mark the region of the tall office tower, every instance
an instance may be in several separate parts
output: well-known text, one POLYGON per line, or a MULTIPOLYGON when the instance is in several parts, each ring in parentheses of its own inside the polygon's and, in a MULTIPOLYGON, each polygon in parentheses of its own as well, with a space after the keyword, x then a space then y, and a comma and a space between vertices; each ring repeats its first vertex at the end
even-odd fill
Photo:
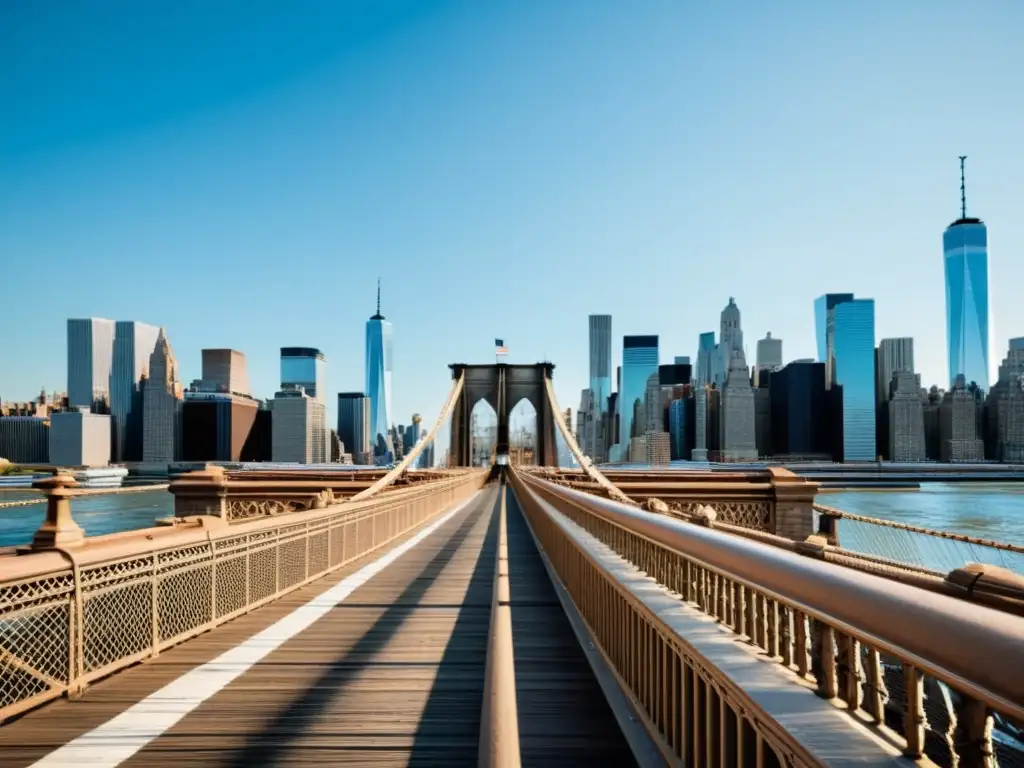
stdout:
POLYGON ((877 371, 876 386, 877 398, 878 402, 888 402, 890 398, 891 383, 894 375, 900 372, 914 373, 914 345, 913 338, 907 337, 881 339, 877 348, 876 373, 877 371))
POLYGON ((589 333, 589 386, 594 395, 596 407, 603 413, 607 408, 607 400, 611 392, 612 323, 612 315, 590 315, 588 319, 589 333))
POLYGON ((998 379, 989 392, 986 401, 985 415, 986 419, 986 454, 988 458, 1003 462, 1019 463, 1024 461, 1024 349, 1011 344, 1007 354, 998 369, 998 379))
POLYGON ((974 394, 960 385, 945 393, 939 409, 940 460, 944 462, 978 462, 984 460, 984 443, 978 436, 978 415, 979 405, 974 394))
POLYGON ((890 387, 890 397, 888 403, 889 419, 888 454, 892 462, 916 462, 925 460, 925 437, 923 407, 915 375, 907 371, 899 371, 893 375, 890 387))
POLYGON ((326 392, 325 376, 326 368, 325 357, 321 351, 315 348, 297 347, 282 347, 280 351, 281 359, 281 390, 302 387, 307 395, 325 404, 326 392))
POLYGON ((202 391, 229 393, 247 396, 250 394, 245 355, 241 352, 230 349, 202 349, 202 391))
POLYGON ((95 412, 105 413, 109 411, 110 392, 110 377, 112 365, 115 324, 113 320, 94 318, 67 320, 67 393, 70 408, 86 407, 95 412))
POLYGON ((816 335, 819 341, 819 353, 826 365, 826 386, 830 389, 841 388, 841 409, 833 428, 841 428, 841 461, 873 461, 876 456, 875 355, 874 299, 855 299, 852 294, 827 294, 815 300, 816 335))
POLYGON ((772 455, 776 457, 815 458, 828 453, 828 444, 826 438, 825 364, 813 361, 793 361, 780 370, 770 373, 770 398, 772 445, 772 455))
POLYGON ((381 456, 394 451, 390 433, 392 366, 392 326, 380 312, 380 283, 378 279, 377 296, 377 312, 366 322, 365 343, 365 393, 370 398, 371 418, 371 444, 374 455, 381 456))
POLYGON ((958 376, 963 376, 966 383, 975 382, 983 391, 988 389, 990 364, 988 259, 987 254, 987 228, 980 219, 967 217, 964 168, 965 156, 960 158, 961 182, 961 216, 944 231, 943 240, 946 298, 946 315, 948 354, 948 371, 950 386, 954 385, 958 376))
POLYGON ((272 461, 305 464, 321 464, 327 462, 326 419, 326 407, 319 401, 306 394, 300 386, 277 392, 271 403, 272 423, 272 461))
POLYGON ((758 340, 757 344, 754 386, 760 386, 761 372, 781 369, 783 365, 783 357, 782 340, 774 337, 768 331, 765 338, 758 340))
POLYGON ((828 351, 826 335, 829 316, 833 309, 841 303, 854 300, 854 294, 850 293, 837 294, 826 294, 816 299, 814 307, 817 355, 817 361, 826 363, 826 387, 830 384, 831 373, 828 369, 828 351))
POLYGON ((695 378, 695 385, 702 386, 710 384, 714 379, 714 360, 716 344, 714 332, 706 332, 700 334, 697 358, 697 370, 695 378))
POLYGON ((371 414, 370 399, 362 392, 338 393, 337 430, 340 438, 353 458, 355 464, 372 464, 371 423, 371 414))
MULTIPOLYGON (((623 457, 629 456, 630 439, 638 436, 634 427, 634 415, 640 402, 639 413, 644 414, 643 404, 649 377, 658 372, 658 336, 654 335, 624 336, 623 347, 622 379, 618 405, 620 416, 619 443, 619 455, 623 457)), ((639 434, 644 434, 642 427, 639 434)))
POLYGON ((709 439, 707 426, 708 422, 709 388, 706 384, 698 387, 694 390, 694 443, 691 453, 691 461, 707 461, 709 439))
POLYGON ((722 461, 744 461, 757 459, 754 391, 750 385, 749 373, 742 349, 732 348, 727 378, 721 393, 720 416, 720 433, 722 461))
POLYGON ((112 418, 112 462, 136 462, 142 460, 143 423, 142 378, 148 374, 149 360, 155 348, 160 331, 158 327, 134 321, 116 321, 110 379, 110 414, 112 418))
POLYGON ((182 386, 177 373, 177 364, 164 329, 160 328, 157 341, 149 362, 149 374, 143 385, 143 462, 168 465, 175 461, 180 454, 180 433, 179 426, 183 397, 182 386))

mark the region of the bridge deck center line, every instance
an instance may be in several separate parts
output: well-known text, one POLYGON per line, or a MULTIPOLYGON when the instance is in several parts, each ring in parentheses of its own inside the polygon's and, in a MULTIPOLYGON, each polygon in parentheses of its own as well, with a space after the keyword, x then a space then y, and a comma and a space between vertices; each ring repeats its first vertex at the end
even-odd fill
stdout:
POLYGON ((192 669, 101 725, 79 736, 32 764, 32 768, 113 768, 134 755, 273 651, 309 627, 350 596, 355 590, 424 540, 479 497, 483 491, 479 491, 404 542, 374 561, 369 563, 271 625, 215 658, 192 669))

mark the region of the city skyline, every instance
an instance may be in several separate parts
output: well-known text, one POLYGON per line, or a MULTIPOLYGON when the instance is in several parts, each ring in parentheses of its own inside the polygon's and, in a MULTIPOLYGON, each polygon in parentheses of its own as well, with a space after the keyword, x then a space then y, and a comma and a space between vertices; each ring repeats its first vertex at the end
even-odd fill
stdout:
POLYGON ((11 65, 0 72, 0 87, 21 109, 0 135, 0 251, 63 276, 4 297, 0 343, 0 397, 19 400, 64 385, 63 325, 67 317, 120 317, 168 328, 185 382, 197 377, 203 347, 231 347, 248 353, 253 392, 270 398, 279 382, 277 348, 303 342, 322 350, 330 363, 330 394, 363 388, 364 299, 379 273, 388 287, 388 316, 398 331, 393 410, 432 422, 450 386, 448 362, 489 360, 494 333, 508 341, 510 363, 553 359, 558 400, 574 408, 587 379, 586 330, 577 319, 596 312, 614 315, 613 371, 621 363, 620 336, 658 333, 664 361, 694 349, 730 294, 742 305, 749 347, 768 330, 785 341, 787 359, 815 357, 810 301, 829 290, 874 297, 878 337, 913 337, 922 382, 944 385, 947 373, 941 231, 960 212, 956 156, 970 155, 971 204, 990 228, 991 369, 1024 322, 1014 287, 1024 280, 1017 186, 1024 164, 1015 147, 1024 107, 1008 97, 1024 58, 1012 35, 1024 16, 1016 6, 964 14, 955 3, 935 2, 924 11, 875 3, 789 14, 748 6, 739 25, 728 8, 602 9, 581 26, 572 7, 464 8, 365 7, 345 18, 324 3, 319 14, 244 14, 213 8, 187 24, 175 9, 156 30, 141 13, 98 14, 83 8, 0 10, 0 36, 11 65), (623 274, 641 264, 657 269, 665 300, 623 290, 623 274), (971 120, 946 120, 950 90, 972 94, 971 120), (312 285, 325 294, 298 314, 267 310, 309 293, 312 285), (225 68, 221 45, 183 42, 226 39, 239 68, 225 68), (531 311, 495 318, 495 307, 526 306, 531 311), (959 56, 941 42, 956 38, 959 56))

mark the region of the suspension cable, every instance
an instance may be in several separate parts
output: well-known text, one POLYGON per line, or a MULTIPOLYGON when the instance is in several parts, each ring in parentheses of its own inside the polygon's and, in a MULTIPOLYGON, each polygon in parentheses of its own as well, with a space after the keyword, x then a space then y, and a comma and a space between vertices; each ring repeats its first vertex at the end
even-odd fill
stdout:
POLYGON ((403 460, 372 485, 348 499, 349 502, 357 502, 369 498, 390 485, 404 473, 412 463, 420 454, 425 446, 433 441, 437 432, 444 421, 449 415, 464 388, 464 374, 460 374, 453 384, 447 400, 440 413, 433 427, 426 437, 418 442, 412 450, 405 456, 403 460))
POLYGON ((545 377, 545 386, 549 406, 552 411, 555 422, 567 446, 579 465, 591 480, 604 489, 610 499, 635 506, 636 502, 630 498, 613 484, 599 471, 590 458, 583 453, 574 437, 565 422, 563 413, 560 408, 555 394, 552 379, 545 377))

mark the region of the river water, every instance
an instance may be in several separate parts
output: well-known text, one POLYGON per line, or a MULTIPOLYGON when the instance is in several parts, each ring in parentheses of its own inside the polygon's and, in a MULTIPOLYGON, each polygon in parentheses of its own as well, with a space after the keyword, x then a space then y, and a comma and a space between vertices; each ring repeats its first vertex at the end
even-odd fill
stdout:
MULTIPOLYGON (((922 484, 920 491, 846 491, 820 494, 818 499, 821 503, 847 511, 923 527, 970 535, 1024 546, 1024 484, 982 483, 922 484)), ((71 502, 74 518, 89 536, 150 527, 156 518, 173 515, 173 496, 165 490, 156 490, 82 497, 71 502)), ((27 544, 44 517, 44 504, 0 509, 0 547, 27 544)), ((0 491, 0 503, 38 497, 33 491, 0 491)))

